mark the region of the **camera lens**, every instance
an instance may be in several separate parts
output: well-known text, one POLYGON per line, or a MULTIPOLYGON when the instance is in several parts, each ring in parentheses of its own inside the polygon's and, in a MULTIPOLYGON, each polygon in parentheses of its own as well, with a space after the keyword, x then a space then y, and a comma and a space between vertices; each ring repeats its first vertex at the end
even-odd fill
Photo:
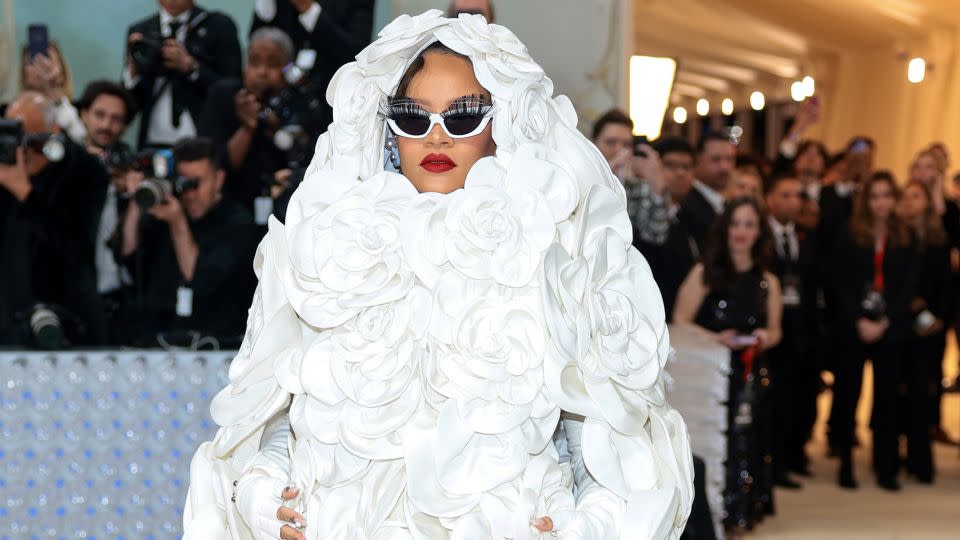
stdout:
POLYGON ((59 317, 51 310, 45 307, 39 306, 32 313, 30 319, 30 327, 37 347, 48 350, 55 349, 62 347, 64 341, 62 329, 59 317))

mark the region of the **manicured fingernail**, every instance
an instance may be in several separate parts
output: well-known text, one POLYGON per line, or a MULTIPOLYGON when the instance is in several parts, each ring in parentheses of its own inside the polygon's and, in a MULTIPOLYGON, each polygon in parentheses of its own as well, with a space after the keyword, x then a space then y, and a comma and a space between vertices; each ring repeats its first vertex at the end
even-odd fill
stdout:
POLYGON ((298 529, 303 529, 307 527, 305 520, 301 519, 297 518, 299 519, 295 519, 295 525, 296 525, 298 529))

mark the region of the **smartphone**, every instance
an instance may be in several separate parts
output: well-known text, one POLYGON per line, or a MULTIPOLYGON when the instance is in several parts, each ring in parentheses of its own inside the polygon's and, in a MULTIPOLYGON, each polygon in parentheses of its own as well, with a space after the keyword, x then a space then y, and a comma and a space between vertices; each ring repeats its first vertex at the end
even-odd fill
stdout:
POLYGON ((644 158, 648 157, 647 153, 639 148, 642 145, 647 145, 649 144, 647 136, 643 135, 634 136, 633 141, 634 156, 644 157, 644 158))
POLYGON ((48 27, 43 24, 32 24, 28 26, 28 54, 31 61, 38 55, 42 54, 46 55, 48 51, 48 27))
POLYGON ((748 347, 757 345, 759 341, 756 336, 748 335, 738 335, 733 338, 734 345, 748 347))

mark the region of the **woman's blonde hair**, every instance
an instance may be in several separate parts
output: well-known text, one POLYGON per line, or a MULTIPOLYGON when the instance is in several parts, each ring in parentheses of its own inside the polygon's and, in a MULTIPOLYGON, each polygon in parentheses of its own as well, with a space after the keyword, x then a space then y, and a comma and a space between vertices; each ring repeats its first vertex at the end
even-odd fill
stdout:
MULTIPOLYGON (((48 53, 52 60, 59 61, 63 77, 63 82, 62 89, 67 99, 72 101, 74 90, 72 80, 72 74, 69 66, 56 41, 50 41, 48 44, 48 53)), ((29 90, 26 87, 26 67, 29 62, 29 53, 28 48, 25 44, 22 50, 22 57, 20 77, 20 91, 29 90)))

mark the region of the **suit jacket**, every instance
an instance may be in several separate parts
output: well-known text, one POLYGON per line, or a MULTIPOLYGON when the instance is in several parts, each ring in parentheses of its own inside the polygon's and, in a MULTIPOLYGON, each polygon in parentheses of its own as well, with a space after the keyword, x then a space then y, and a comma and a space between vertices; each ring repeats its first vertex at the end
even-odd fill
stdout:
MULTIPOLYGON (((193 80, 186 74, 176 72, 170 73, 170 85, 174 101, 182 104, 191 116, 195 125, 199 125, 208 90, 215 82, 225 78, 240 78, 242 58, 236 25, 230 17, 220 12, 207 11, 197 5, 191 12, 191 28, 185 39, 185 47, 198 63, 198 76, 193 80)), ((142 113, 138 141, 140 147, 145 144, 152 111, 158 96, 155 92, 156 76, 142 76, 131 90, 142 113)), ((160 17, 158 13, 128 27, 127 35, 138 32, 154 39, 160 39, 161 33, 160 17)))
MULTIPOLYGON (((842 337, 859 339, 856 332, 856 323, 864 314, 861 304, 867 289, 874 281, 874 250, 872 246, 863 246, 855 243, 849 232, 845 231, 839 237, 832 251, 831 261, 833 286, 836 296, 838 332, 842 337)), ((915 246, 892 247, 888 243, 883 261, 884 283, 884 297, 886 301, 886 315, 890 322, 890 327, 884 335, 884 341, 904 341, 911 333, 913 318, 909 311, 909 303, 916 296, 918 288, 919 268, 915 246)))
POLYGON ((105 343, 106 331, 103 308, 97 289, 95 258, 98 229, 109 181, 109 177, 100 160, 67 139, 65 159, 57 163, 52 163, 30 179, 33 188, 25 201, 19 202, 0 189, 0 209, 5 215, 1 216, 0 259, 4 263, 0 268, 0 281, 4 282, 0 296, 1 309, 7 312, 5 325, 9 328, 11 314, 22 314, 37 302, 57 305, 65 309, 84 326, 85 332, 68 337, 79 345, 101 345, 105 343))
POLYGON ((682 202, 677 216, 680 222, 684 224, 685 229, 694 239, 701 253, 703 252, 705 243, 710 229, 718 216, 714 208, 701 193, 698 189, 693 188, 682 202))
POLYGON ((371 40, 373 21, 374 0, 317 0, 322 9, 319 17, 312 31, 308 31, 298 20, 299 13, 288 0, 276 0, 276 14, 272 20, 266 21, 262 19, 254 12, 250 33, 264 26, 274 26, 286 32, 291 38, 297 51, 308 48, 318 52, 314 72, 329 79, 340 66, 351 61, 371 40))
POLYGON ((666 241, 659 245, 643 241, 635 238, 634 245, 644 256, 650 265, 653 276, 660 290, 664 305, 667 322, 672 321, 673 310, 680 287, 700 255, 697 245, 691 234, 687 230, 685 224, 674 217, 670 223, 666 241))

